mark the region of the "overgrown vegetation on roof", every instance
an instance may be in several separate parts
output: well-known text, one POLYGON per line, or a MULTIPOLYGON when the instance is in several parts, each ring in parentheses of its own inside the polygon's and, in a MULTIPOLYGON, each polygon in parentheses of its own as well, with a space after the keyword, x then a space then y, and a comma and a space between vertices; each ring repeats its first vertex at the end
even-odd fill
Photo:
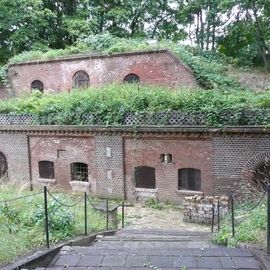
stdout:
POLYGON ((229 67, 228 60, 226 57, 216 52, 212 52, 210 51, 204 52, 189 46, 185 46, 175 43, 167 41, 161 41, 157 43, 152 43, 146 40, 121 38, 110 35, 105 33, 106 34, 91 35, 84 39, 79 41, 76 46, 67 47, 66 49, 42 51, 42 50, 26 52, 15 56, 9 60, 9 64, 33 60, 43 60, 54 59, 63 56, 67 56, 79 53, 81 54, 98 53, 96 52, 110 54, 118 52, 134 51, 152 49, 168 48, 173 53, 186 65, 193 71, 197 80, 204 89, 219 89, 221 90, 227 88, 242 89, 239 83, 232 77, 226 74, 229 67))
MULTIPOLYGON (((31 113, 43 119, 43 124, 71 124, 76 125, 85 124, 83 116, 92 112, 101 119, 103 124, 112 125, 123 125, 125 117, 128 113, 138 114, 158 112, 181 111, 191 113, 203 113, 207 124, 213 126, 219 126, 223 124, 220 118, 220 112, 231 112, 230 123, 234 125, 243 125, 242 112, 246 110, 258 110, 270 108, 270 93, 266 92, 258 93, 257 94, 252 91, 239 91, 233 90, 229 91, 207 90, 196 90, 182 89, 174 90, 158 87, 131 85, 121 85, 113 84, 97 89, 75 90, 70 93, 52 94, 42 94, 36 91, 30 96, 4 101, 0 101, 0 113, 17 114, 15 113, 26 114, 31 113)), ((269 125, 269 119, 262 115, 256 114, 257 120, 256 124, 269 125)))

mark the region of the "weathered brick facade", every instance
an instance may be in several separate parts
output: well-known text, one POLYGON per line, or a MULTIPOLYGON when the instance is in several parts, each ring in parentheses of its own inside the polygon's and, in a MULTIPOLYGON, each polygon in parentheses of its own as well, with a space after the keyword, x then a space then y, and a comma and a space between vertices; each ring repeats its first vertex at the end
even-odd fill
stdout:
POLYGON ((250 128, 246 129, 232 128, 225 130, 202 128, 139 128, 135 129, 129 128, 51 126, 0 126, 0 150, 6 157, 8 164, 8 172, 9 180, 16 181, 31 181, 35 184, 39 184, 40 177, 38 165, 39 161, 49 161, 54 162, 54 173, 56 185, 71 190, 71 163, 80 162, 88 164, 88 180, 90 184, 89 193, 104 197, 125 198, 132 201, 138 199, 143 195, 155 198, 161 201, 180 202, 186 195, 199 194, 211 195, 216 194, 226 194, 230 191, 239 189, 239 184, 248 181, 252 172, 266 157, 270 159, 270 129, 250 128), (178 190, 178 170, 184 168, 193 168, 201 171, 201 191, 178 190), (135 188, 135 168, 139 166, 147 166, 155 169, 156 188, 151 189, 135 188), (161 158, 165 155, 171 155, 172 159, 165 163, 161 158))
POLYGON ((8 166, 8 177, 10 181, 15 182, 21 182, 30 181, 30 172, 29 161, 28 142, 26 134, 4 134, 0 133, 0 150, 5 156, 7 160, 8 166))
POLYGON ((44 91, 59 92, 69 92, 73 87, 73 78, 77 71, 85 71, 89 76, 90 81, 89 86, 97 86, 112 83, 122 83, 126 75, 131 74, 135 74, 139 76, 141 84, 161 85, 174 87, 178 86, 193 87, 198 85, 193 74, 190 69, 183 65, 176 57, 166 50, 158 50, 156 51, 135 52, 125 53, 120 53, 109 55, 84 55, 61 58, 55 60, 41 61, 33 61, 9 65, 8 77, 10 82, 11 93, 18 95, 24 92, 31 92, 31 85, 33 81, 38 80, 42 82, 44 86, 44 91))
POLYGON ((202 192, 209 194, 213 194, 213 178, 212 174, 213 152, 212 140, 210 136, 176 136, 172 138, 166 138, 159 136, 148 136, 150 135, 139 138, 127 138, 125 141, 125 174, 127 197, 129 200, 140 195, 136 192, 134 176, 134 168, 138 166, 147 166, 155 168, 156 172, 156 198, 162 201, 178 201, 188 194, 187 192, 178 190, 178 169, 185 168, 195 168, 201 170, 202 178, 206 180, 202 182, 202 192), (168 163, 161 162, 160 157, 163 154, 172 154, 172 163, 168 163))

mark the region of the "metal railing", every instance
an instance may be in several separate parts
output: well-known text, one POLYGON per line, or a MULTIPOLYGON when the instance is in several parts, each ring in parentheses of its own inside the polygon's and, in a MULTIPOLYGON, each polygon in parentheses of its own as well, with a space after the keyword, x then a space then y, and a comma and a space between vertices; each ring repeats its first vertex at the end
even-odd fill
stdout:
MULTIPOLYGON (((229 197, 229 217, 230 223, 229 225, 231 229, 231 235, 234 239, 238 232, 238 227, 248 216, 247 214, 254 210, 260 206, 265 203, 266 198, 266 237, 265 235, 267 253, 270 254, 270 185, 269 183, 266 189, 263 193, 252 206, 248 206, 244 204, 241 200, 238 200, 235 196, 234 192, 230 192, 229 197)), ((219 231, 222 224, 220 218, 220 208, 219 203, 216 208, 213 204, 212 209, 212 213, 211 232, 214 232, 215 224, 217 227, 217 231, 219 231), (214 221, 217 217, 217 222, 214 221)))
POLYGON ((53 227, 57 221, 52 221, 53 212, 56 208, 51 208, 52 204, 54 203, 58 209, 62 207, 73 209, 74 224, 80 222, 79 226, 80 228, 79 232, 73 234, 70 237, 78 235, 88 235, 89 227, 91 228, 91 217, 89 221, 89 216, 96 212, 100 223, 102 223, 102 229, 100 226, 99 231, 114 229, 118 228, 118 222, 123 229, 125 225, 125 205, 124 201, 117 205, 113 200, 113 205, 108 198, 101 200, 91 199, 85 191, 83 194, 70 196, 64 193, 60 198, 59 193, 54 193, 44 186, 42 191, 19 197, 3 200, 0 201, 0 215, 2 212, 2 220, 0 223, 9 225, 9 233, 11 234, 15 233, 21 229, 24 222, 21 222, 19 214, 23 207, 33 208, 38 207, 42 210, 39 213, 39 220, 44 226, 44 236, 46 247, 49 248, 52 241, 51 237, 55 229, 53 227), (118 213, 118 208, 121 208, 121 221, 119 220, 118 213), (17 224, 14 230, 13 222, 17 224), (33 205, 36 201, 40 202, 36 205, 33 205), (75 213, 80 216, 76 219, 75 213), (116 219, 112 220, 112 215, 116 219), (18 218, 14 217, 16 214, 18 218))

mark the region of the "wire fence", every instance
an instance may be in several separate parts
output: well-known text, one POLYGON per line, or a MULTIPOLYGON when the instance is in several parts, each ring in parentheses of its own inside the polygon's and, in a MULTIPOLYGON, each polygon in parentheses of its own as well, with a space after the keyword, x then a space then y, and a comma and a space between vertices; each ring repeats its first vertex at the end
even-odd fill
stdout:
POLYGON ((270 254, 270 185, 268 185, 266 190, 260 194, 255 195, 253 194, 252 198, 244 199, 241 196, 237 197, 235 193, 231 192, 229 196, 229 211, 227 217, 221 223, 220 214, 220 207, 213 205, 212 210, 212 214, 211 231, 214 232, 216 226, 217 231, 223 229, 227 230, 233 239, 237 239, 241 242, 245 242, 252 243, 258 242, 266 249, 268 254, 270 254))
POLYGON ((0 235, 3 241, 10 242, 16 237, 19 242, 24 240, 28 248, 46 245, 48 249, 51 244, 62 240, 69 239, 75 236, 83 235, 87 236, 91 232, 95 232, 118 228, 119 224, 123 228, 125 223, 124 214, 124 201, 119 204, 112 200, 106 199, 100 199, 90 198, 86 192, 75 195, 70 195, 62 193, 53 192, 44 186, 43 191, 38 192, 0 201, 0 235), (117 213, 120 207, 122 213, 117 213))

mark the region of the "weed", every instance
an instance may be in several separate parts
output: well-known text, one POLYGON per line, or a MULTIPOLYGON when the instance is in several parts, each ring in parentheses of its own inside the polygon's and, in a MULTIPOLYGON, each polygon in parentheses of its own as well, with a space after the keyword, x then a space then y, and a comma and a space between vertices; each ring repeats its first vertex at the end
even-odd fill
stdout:
POLYGON ((251 211, 245 211, 247 203, 244 205, 239 205, 235 210, 235 237, 232 237, 231 217, 230 215, 226 216, 222 222, 220 231, 217 234, 214 239, 215 243, 226 245, 230 247, 235 247, 240 243, 251 244, 251 243, 263 248, 266 246, 266 230, 267 218, 266 203, 264 202, 257 207, 251 211))
MULTIPOLYGON (((45 245, 44 220, 44 202, 43 194, 37 190, 33 192, 25 190, 26 185, 17 186, 10 184, 0 185, 0 194, 1 202, 6 200, 6 202, 0 203, 0 237, 1 241, 0 252, 0 265, 4 264, 19 256, 37 248, 39 248, 45 245), (8 201, 18 197, 22 198, 18 200, 8 201)), ((50 240, 52 244, 84 233, 84 207, 83 202, 73 207, 69 208, 60 205, 49 197, 48 202, 50 240)), ((89 204, 88 209, 88 232, 93 232, 100 231, 105 229, 105 218, 99 212, 92 209, 89 204)), ((63 193, 54 189, 54 193, 58 200, 67 204, 71 204, 78 201, 78 195, 69 193, 63 193)))

